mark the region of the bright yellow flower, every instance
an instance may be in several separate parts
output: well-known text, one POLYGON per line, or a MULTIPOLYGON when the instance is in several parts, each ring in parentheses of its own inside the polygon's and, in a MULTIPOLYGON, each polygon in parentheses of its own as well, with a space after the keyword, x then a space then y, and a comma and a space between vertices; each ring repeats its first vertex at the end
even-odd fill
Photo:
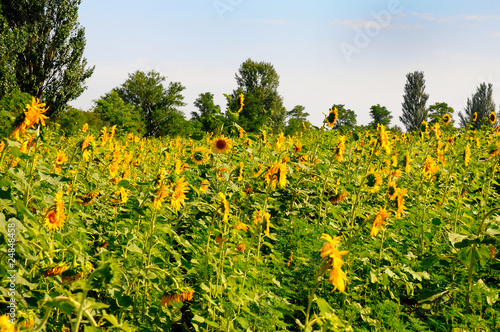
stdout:
POLYGON ((176 182, 173 194, 172 193, 170 204, 171 202, 171 207, 175 212, 179 211, 184 204, 184 202, 187 198, 185 194, 189 191, 188 184, 185 179, 186 178, 182 177, 176 182))
POLYGON ((223 154, 221 153, 226 153, 232 146, 232 141, 228 138, 223 137, 225 136, 221 136, 214 139, 211 144, 212 150, 214 153, 223 154))
POLYGON ((404 204, 404 196, 406 195, 407 191, 407 189, 400 189, 399 193, 397 197, 397 210, 395 215, 396 217, 400 217, 405 209, 407 209, 407 208, 404 204))
POLYGON ((336 161, 342 162, 343 158, 343 155, 345 151, 345 141, 346 137, 344 136, 340 136, 338 141, 337 146, 334 151, 334 157, 338 160, 336 161))
POLYGON ((278 162, 271 166, 268 170, 265 175, 265 179, 267 183, 267 184, 271 184, 272 188, 275 188, 278 183, 283 189, 286 185, 287 181, 287 175, 288 171, 287 169, 286 162, 280 161, 278 161, 278 162))
POLYGON ((240 109, 239 107, 238 113, 239 113, 243 110, 244 104, 244 97, 243 93, 240 93, 239 97, 240 105, 240 109))
POLYGON ((444 116, 443 114, 442 120, 444 125, 446 125, 450 124, 451 118, 451 117, 447 112, 444 116))
POLYGON ((385 208, 380 208, 380 209, 375 218, 373 222, 372 228, 370 234, 370 236, 374 237, 378 235, 379 230, 384 230, 384 226, 387 222, 385 220, 389 215, 389 214, 385 208))
POLYGON ((11 323, 10 318, 8 314, 3 314, 5 315, 0 316, 0 332, 16 332, 15 324, 11 323))
POLYGON ((467 144, 464 151, 464 165, 467 167, 469 165, 471 158, 471 152, 469 144, 467 144))
POLYGON ((205 193, 207 190, 209 186, 209 181, 205 179, 205 181, 204 179, 200 185, 199 190, 202 192, 200 193, 205 193))
POLYGON ((66 215, 65 217, 64 203, 62 198, 63 196, 63 191, 59 191, 56 195, 55 201, 55 205, 49 210, 45 217, 44 223, 45 227, 49 230, 60 230, 65 222, 66 215))
POLYGON ((349 251, 339 251, 337 247, 340 242, 341 237, 337 236, 333 238, 327 234, 323 234, 320 238, 327 241, 321 249, 320 252, 320 256, 327 259, 324 262, 324 267, 328 270, 330 270, 330 274, 329 279, 333 286, 335 291, 337 288, 340 292, 344 292, 347 280, 344 270, 343 272, 341 269, 343 262, 342 256, 347 254, 349 251))
POLYGON ((493 124, 495 123, 497 119, 496 115, 494 111, 493 111, 489 113, 488 118, 490 123, 493 124))
POLYGON ((385 150, 387 154, 390 154, 392 150, 391 147, 391 145, 389 140, 389 136, 384 125, 382 124, 380 124, 379 128, 378 126, 379 132, 379 140, 381 145, 385 150))
POLYGON ((477 121, 477 119, 478 115, 476 111, 475 113, 474 111, 472 120, 473 122, 477 121))
POLYGON ((430 178, 438 171, 438 167, 435 160, 429 155, 428 155, 424 163, 423 169, 423 173, 426 178, 430 178))
POLYGON ((228 221, 229 211, 229 204, 224 193, 220 192, 219 191, 218 195, 220 199, 220 210, 222 211, 218 212, 223 216, 222 220, 223 222, 227 222, 228 221))
POLYGON ((85 123, 82 128, 82 132, 85 133, 88 129, 89 125, 88 127, 88 123, 85 123))
POLYGON ((243 223, 239 223, 239 224, 233 227, 233 229, 238 230, 244 230, 242 231, 246 232, 248 231, 248 227, 249 227, 247 224, 243 223))
POLYGON ((371 193, 375 193, 378 192, 382 183, 382 179, 380 175, 376 172, 372 170, 367 174, 366 179, 366 183, 368 187, 368 191, 371 193))
POLYGON ((206 149, 202 148, 194 148, 191 155, 191 159, 193 162, 194 163, 198 165, 202 165, 206 163, 208 156, 208 152, 206 149))

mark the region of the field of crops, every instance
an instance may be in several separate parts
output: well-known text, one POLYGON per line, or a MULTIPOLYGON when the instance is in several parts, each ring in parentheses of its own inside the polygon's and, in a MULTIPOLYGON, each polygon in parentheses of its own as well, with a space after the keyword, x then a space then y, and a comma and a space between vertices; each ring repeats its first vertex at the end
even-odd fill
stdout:
MULTIPOLYGON (((110 127, 100 133, 88 131, 85 125, 76 137, 61 137, 56 127, 37 130, 44 118, 27 116, 28 122, 17 126, 14 136, 0 143, 0 268, 1 314, 10 312, 7 306, 15 299, 17 330, 80 331, 496 331, 500 330, 499 302, 500 263, 498 251, 500 214, 500 130, 458 130, 441 123, 408 135, 391 132, 381 125, 377 130, 341 132, 327 128, 305 130, 292 137, 261 133, 248 135, 243 129, 233 128, 225 135, 166 139, 140 138, 110 127), (15 281, 9 278, 15 270, 15 281)), ((0 317, 0 330, 15 331, 5 316, 0 317)))

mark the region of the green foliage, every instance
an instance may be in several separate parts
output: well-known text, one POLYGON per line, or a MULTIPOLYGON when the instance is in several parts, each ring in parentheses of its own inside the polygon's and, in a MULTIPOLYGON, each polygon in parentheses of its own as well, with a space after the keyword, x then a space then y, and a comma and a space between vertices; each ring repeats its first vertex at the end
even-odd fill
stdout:
POLYGON ((335 104, 332 106, 332 110, 333 109, 337 108, 338 112, 338 118, 334 126, 335 129, 351 129, 355 127, 357 123, 357 117, 356 113, 352 110, 348 109, 345 108, 343 104, 335 104))
POLYGON ((85 44, 84 30, 78 23, 78 8, 81 0, 36 0, 32 1, 24 0, 8 0, 2 2, 1 14, 7 23, 7 28, 2 22, 2 36, 6 30, 7 45, 11 52, 6 65, 2 64, 0 68, 3 77, 5 71, 10 78, 15 74, 15 82, 20 90, 36 97, 51 106, 45 115, 49 117, 56 114, 64 108, 67 103, 81 95, 85 89, 84 82, 93 74, 93 68, 87 68, 87 62, 83 55, 85 44), (12 38, 22 37, 12 44, 12 38), (24 40, 23 36, 30 36, 24 40), (11 71, 15 69, 15 73, 11 71))
POLYGON ((119 96, 117 92, 113 89, 105 98, 95 101, 96 105, 93 110, 97 117, 99 117, 103 126, 111 127, 115 125, 122 131, 132 133, 137 136, 142 136, 145 132, 145 126, 140 111, 136 106, 129 104, 125 104, 123 100, 119 96))
POLYGON ((66 106, 64 110, 60 112, 49 120, 51 125, 56 124, 58 125, 58 129, 64 136, 68 137, 77 135, 85 124, 88 124, 89 128, 94 132, 98 133, 103 125, 104 125, 98 114, 92 112, 88 112, 77 109, 70 106, 66 106))
POLYGON ((451 119, 449 125, 451 127, 453 127, 455 121, 453 118, 454 109, 447 104, 447 103, 442 102, 440 103, 438 102, 433 105, 429 106, 428 113, 428 121, 429 125, 433 125, 437 123, 441 124, 443 127, 443 117, 445 114, 449 114, 451 119))
POLYGON ((488 120, 488 116, 490 112, 495 112, 496 107, 492 97, 493 93, 493 88, 492 84, 481 83, 477 88, 476 92, 471 96, 473 97, 467 99, 467 104, 465 108, 463 113, 459 112, 460 124, 461 127, 465 127, 472 126, 472 128, 477 129, 484 125, 491 126, 488 120), (474 114, 478 114, 474 122, 474 114))
POLYGON ((429 97, 425 92, 425 81, 423 72, 416 71, 406 75, 407 80, 404 89, 405 93, 403 97, 404 99, 402 106, 402 114, 399 119, 405 126, 407 131, 411 132, 419 129, 422 122, 427 120, 428 115, 428 111, 426 107, 426 103, 429 97))
POLYGON ((27 39, 27 32, 22 28, 10 28, 2 13, 1 3, 0 6, 0 73, 0 98, 13 91, 19 88, 16 79, 16 68, 17 54, 23 50, 27 39))
POLYGON ((370 111, 370 115, 372 119, 372 120, 369 125, 373 127, 372 128, 376 129, 378 124, 381 124, 387 127, 389 127, 391 121, 393 117, 390 111, 389 112, 385 106, 380 106, 380 104, 378 104, 376 105, 371 106, 370 111))
POLYGON ((285 131, 285 135, 293 135, 298 132, 302 132, 305 126, 305 130, 306 129, 310 128, 311 124, 306 120, 310 113, 304 112, 305 107, 301 105, 296 105, 291 111, 287 112, 286 116, 288 121, 285 131))
POLYGON ((228 101, 227 108, 233 112, 239 111, 240 105, 239 95, 243 92, 244 98, 244 106, 239 115, 238 124, 248 132, 257 132, 265 125, 269 126, 273 132, 279 132, 284 129, 284 125, 286 114, 286 110, 283 105, 283 98, 278 94, 279 80, 279 76, 271 63, 261 62, 255 62, 248 58, 240 67, 238 72, 235 76, 238 87, 233 92, 228 101))
POLYGON ((186 88, 178 82, 170 82, 168 88, 164 88, 163 83, 166 78, 153 70, 147 73, 141 71, 137 71, 129 75, 128 79, 118 88, 115 89, 123 101, 127 104, 131 104, 139 109, 145 126, 145 135, 158 137, 172 135, 185 135, 190 133, 191 125, 188 121, 186 121, 182 112, 177 108, 185 105, 181 92, 186 88))
POLYGON ((211 93, 207 92, 199 95, 199 97, 195 100, 194 104, 198 109, 198 111, 193 111, 191 114, 192 118, 190 120, 199 123, 200 131, 205 133, 210 132, 218 133, 223 123, 224 123, 223 116, 220 110, 220 106, 215 104, 213 99, 214 95, 211 93))

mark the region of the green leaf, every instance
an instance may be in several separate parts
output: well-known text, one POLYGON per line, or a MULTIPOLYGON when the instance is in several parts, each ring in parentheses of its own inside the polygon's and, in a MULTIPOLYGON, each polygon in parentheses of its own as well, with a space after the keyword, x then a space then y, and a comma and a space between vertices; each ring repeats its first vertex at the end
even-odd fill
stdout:
POLYGON ((333 312, 333 308, 331 307, 327 301, 321 298, 316 298, 316 302, 319 308, 321 313, 323 316, 327 314, 329 314, 333 312))

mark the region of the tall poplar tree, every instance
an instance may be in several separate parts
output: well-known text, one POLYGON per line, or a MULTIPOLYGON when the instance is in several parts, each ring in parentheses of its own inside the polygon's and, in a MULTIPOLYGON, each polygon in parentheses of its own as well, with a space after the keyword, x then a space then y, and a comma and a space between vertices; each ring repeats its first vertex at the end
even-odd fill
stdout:
POLYGON ((404 90, 405 90, 404 99, 402 106, 403 113, 399 119, 405 126, 408 131, 413 131, 419 128, 423 121, 426 121, 428 116, 428 111, 426 107, 426 103, 429 97, 429 95, 425 93, 425 84, 424 73, 420 71, 414 71, 416 72, 406 74, 407 80, 404 90))
POLYGON ((466 127, 470 125, 475 129, 479 129, 483 125, 488 123, 487 118, 490 112, 495 112, 495 104, 492 96, 493 92, 493 88, 492 84, 481 83, 477 88, 476 92, 471 96, 473 97, 467 99, 467 104, 465 108, 463 114, 461 111, 459 114, 460 124, 462 127, 466 127))
MULTIPOLYGON (((85 89, 84 82, 93 74, 93 68, 87 67, 87 62, 83 55, 85 44, 84 28, 78 24, 78 10, 81 0, 1 0, 0 18, 7 24, 2 24, 0 33, 2 36, 15 34, 29 36, 23 40, 23 45, 12 45, 13 42, 7 39, 8 45, 0 45, 0 49, 11 48, 16 53, 10 54, 9 65, 0 67, 0 77, 15 68, 15 83, 11 87, 15 89, 15 85, 23 92, 39 98, 50 107, 45 115, 51 116, 60 111, 67 103, 81 95, 85 89)), ((7 93, 11 91, 3 91, 7 93)))

